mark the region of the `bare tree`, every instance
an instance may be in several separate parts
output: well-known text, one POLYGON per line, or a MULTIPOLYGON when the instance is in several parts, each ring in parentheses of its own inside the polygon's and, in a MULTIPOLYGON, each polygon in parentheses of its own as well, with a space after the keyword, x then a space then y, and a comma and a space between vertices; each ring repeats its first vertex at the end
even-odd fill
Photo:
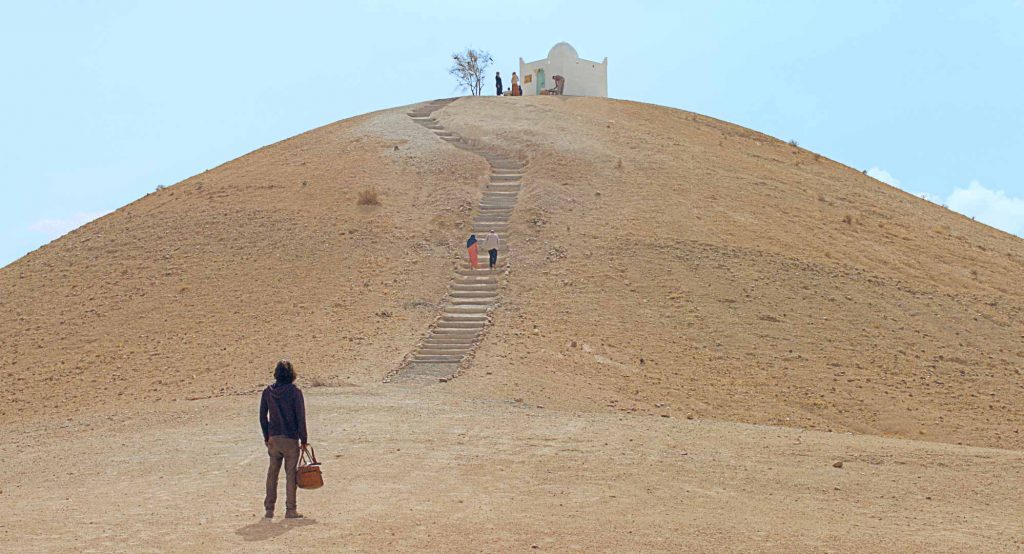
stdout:
POLYGON ((468 89, 472 95, 477 96, 481 95, 486 69, 493 61, 491 55, 485 51, 468 48, 464 51, 451 54, 453 63, 449 71, 457 80, 460 88, 468 89))

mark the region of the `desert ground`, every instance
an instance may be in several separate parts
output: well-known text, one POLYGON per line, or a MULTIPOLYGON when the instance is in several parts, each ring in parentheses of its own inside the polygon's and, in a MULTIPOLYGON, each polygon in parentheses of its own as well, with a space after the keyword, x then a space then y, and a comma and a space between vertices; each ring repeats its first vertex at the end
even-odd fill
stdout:
POLYGON ((554 551, 945 552, 1014 551, 1022 547, 1020 489, 1024 455, 1015 451, 706 420, 550 409, 517 399, 469 400, 443 386, 412 388, 377 384, 349 387, 308 389, 311 439, 324 466, 326 487, 299 493, 299 507, 308 519, 263 521, 260 500, 266 464, 252 398, 232 397, 198 400, 170 409, 154 409, 117 418, 30 425, 17 435, 7 434, 0 452, 6 460, 2 541, 8 551, 279 551, 284 548, 336 551, 554 551))
POLYGON ((1024 548, 1024 403, 1024 241, 887 186, 851 168, 757 132, 693 113, 645 104, 594 98, 460 98, 434 114, 446 128, 529 163, 512 223, 511 251, 493 320, 470 363, 451 381, 422 386, 385 383, 435 319, 489 169, 484 159, 445 143, 409 119, 407 106, 340 121, 277 143, 153 193, 0 269, 0 354, 9 382, 1 394, 0 551, 262 551, 288 547, 346 551, 513 551, 1014 552, 1024 548), (300 493, 301 521, 262 521, 262 478, 266 461, 256 417, 259 393, 279 358, 293 359, 308 397, 311 440, 324 464, 327 487, 300 493), (379 192, 379 206, 358 205, 355 197, 366 189, 379 192))

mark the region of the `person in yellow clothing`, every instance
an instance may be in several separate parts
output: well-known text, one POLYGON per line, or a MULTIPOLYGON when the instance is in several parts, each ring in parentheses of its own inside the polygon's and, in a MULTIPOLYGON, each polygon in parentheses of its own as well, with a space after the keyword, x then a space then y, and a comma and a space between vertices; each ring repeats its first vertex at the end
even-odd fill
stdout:
POLYGON ((511 79, 511 90, 512 96, 521 96, 521 89, 519 85, 519 79, 515 71, 514 73, 513 71, 511 79))

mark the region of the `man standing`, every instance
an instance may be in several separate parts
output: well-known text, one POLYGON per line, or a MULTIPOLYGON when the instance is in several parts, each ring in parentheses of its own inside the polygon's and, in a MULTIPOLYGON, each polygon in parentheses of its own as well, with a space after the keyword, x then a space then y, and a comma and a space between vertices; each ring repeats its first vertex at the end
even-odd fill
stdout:
POLYGON ((499 238, 493 228, 485 238, 484 245, 484 249, 489 253, 489 267, 492 271, 495 268, 497 260, 499 245, 499 238))
POLYGON ((503 92, 503 90, 502 81, 500 76, 500 72, 496 72, 496 94, 497 96, 501 96, 503 92))
POLYGON ((270 459, 266 483, 266 495, 264 504, 267 518, 273 518, 277 495, 277 485, 282 462, 284 463, 286 476, 286 512, 285 517, 291 519, 304 517, 296 510, 296 494, 297 490, 296 469, 300 455, 300 449, 307 446, 307 433, 303 392, 293 384, 296 374, 290 361, 282 360, 277 365, 274 372, 275 382, 263 391, 260 406, 260 423, 270 459))

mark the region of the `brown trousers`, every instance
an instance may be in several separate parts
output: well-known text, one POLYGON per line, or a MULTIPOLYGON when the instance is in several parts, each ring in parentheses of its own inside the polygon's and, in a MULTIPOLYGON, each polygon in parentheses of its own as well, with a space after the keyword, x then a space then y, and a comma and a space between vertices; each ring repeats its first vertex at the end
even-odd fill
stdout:
POLYGON ((300 455, 300 446, 298 440, 282 436, 271 436, 268 443, 268 452, 270 460, 266 483, 266 495, 264 504, 266 511, 273 511, 277 500, 277 488, 281 466, 284 462, 286 477, 286 510, 296 510, 296 493, 297 489, 296 470, 300 455))

